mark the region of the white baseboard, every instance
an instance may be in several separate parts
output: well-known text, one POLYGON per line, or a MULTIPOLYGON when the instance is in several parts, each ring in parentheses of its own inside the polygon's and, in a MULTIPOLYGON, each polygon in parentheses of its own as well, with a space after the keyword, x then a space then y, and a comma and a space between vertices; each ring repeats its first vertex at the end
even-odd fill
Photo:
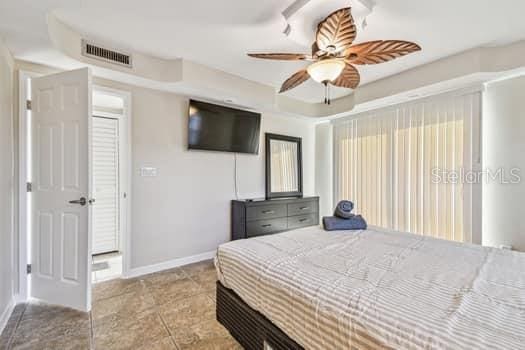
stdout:
POLYGON ((10 301, 6 308, 2 313, 0 316, 0 333, 1 335, 3 331, 6 326, 11 315, 16 305, 15 298, 13 297, 10 301))
POLYGON ((27 302, 29 300, 28 298, 21 295, 21 294, 17 294, 14 296, 14 300, 16 305, 27 302))
POLYGON ((187 257, 179 258, 156 264, 135 268, 130 269, 124 276, 124 278, 132 278, 161 271, 190 264, 211 259, 215 256, 216 252, 215 250, 187 257))

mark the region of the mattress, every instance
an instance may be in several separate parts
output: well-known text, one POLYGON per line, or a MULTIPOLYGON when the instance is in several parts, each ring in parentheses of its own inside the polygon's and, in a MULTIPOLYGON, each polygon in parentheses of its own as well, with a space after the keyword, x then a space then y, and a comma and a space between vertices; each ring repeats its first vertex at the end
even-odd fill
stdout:
POLYGON ((318 227, 309 227, 279 234, 225 243, 218 248, 216 262, 219 279, 224 286, 234 291, 245 303, 262 314, 305 349, 525 349, 525 254, 374 228, 360 231, 343 231, 327 232, 318 227))

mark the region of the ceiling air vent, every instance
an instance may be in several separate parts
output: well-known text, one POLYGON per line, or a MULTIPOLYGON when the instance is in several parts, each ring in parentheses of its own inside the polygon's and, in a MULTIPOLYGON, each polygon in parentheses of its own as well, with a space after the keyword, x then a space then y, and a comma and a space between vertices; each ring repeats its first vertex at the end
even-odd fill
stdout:
POLYGON ((121 65, 130 68, 132 67, 132 56, 129 54, 105 48, 94 44, 85 40, 82 40, 82 55, 87 57, 105 61, 109 63, 121 65))

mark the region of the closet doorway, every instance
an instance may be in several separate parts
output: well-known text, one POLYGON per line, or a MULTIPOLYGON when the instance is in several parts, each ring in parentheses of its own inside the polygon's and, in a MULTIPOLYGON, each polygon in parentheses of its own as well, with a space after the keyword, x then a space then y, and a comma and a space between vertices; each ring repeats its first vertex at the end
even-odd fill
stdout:
MULTIPOLYGON (((21 303, 32 297, 52 303, 86 311, 91 309, 91 283, 129 275, 130 250, 129 231, 131 227, 129 212, 130 205, 131 163, 131 93, 91 84, 90 71, 55 72, 50 70, 43 73, 19 71, 19 190, 19 235, 18 254, 19 276, 19 296, 21 303), (34 219, 35 212, 52 201, 45 198, 35 204, 35 195, 41 200, 43 191, 39 174, 50 175, 50 171, 42 171, 41 167, 51 162, 38 162, 40 155, 54 154, 54 169, 64 169, 63 163, 69 166, 67 185, 57 185, 64 183, 64 171, 53 172, 58 177, 53 184, 55 192, 67 190, 81 177, 85 178, 83 190, 68 194, 65 203, 52 210, 66 212, 69 226, 55 225, 40 226, 34 219), (32 102, 33 92, 49 91, 53 93, 67 91, 77 95, 76 105, 68 105, 71 115, 81 113, 86 106, 85 115, 90 121, 81 125, 80 130, 61 131, 56 125, 69 126, 67 118, 73 118, 60 110, 49 112, 44 109, 38 109, 39 101, 37 94, 32 102), (105 175, 103 167, 97 167, 98 175, 118 176, 113 186, 97 191, 100 199, 97 203, 93 183, 104 184, 104 178, 93 174, 93 143, 97 143, 103 151, 113 155, 113 160, 109 160, 111 172, 105 175), (109 243, 101 244, 102 239, 93 238, 93 226, 98 225, 109 231, 110 224, 104 224, 104 214, 114 224, 113 235, 109 243), (49 228, 47 237, 73 238, 66 241, 51 240, 53 251, 35 238, 41 236, 40 227, 49 228), (35 131, 43 120, 50 117, 57 118, 58 122, 46 123, 54 128, 42 137, 35 136, 35 131), (81 243, 75 230, 75 218, 87 216, 82 228, 89 239, 81 243), (111 148, 94 139, 111 132, 118 137, 118 144, 111 148), (63 264, 67 257, 66 268, 54 269, 52 278, 42 277, 43 269, 50 266, 63 264), (93 123, 99 129, 106 127, 96 117, 110 120, 109 130, 99 130, 93 133, 93 123), (45 256, 50 263, 44 266, 38 249, 55 254, 45 256), (87 164, 87 173, 72 166, 76 158, 79 163, 87 164), (61 89, 43 89, 42 84, 54 84, 61 89), (99 209, 101 213, 93 223, 93 212, 99 209), (107 200, 105 190, 113 194, 113 200, 107 200), (109 204, 113 211, 109 216, 110 210, 102 210, 103 206, 109 204), (77 155, 87 150, 84 160, 77 155), (78 207, 85 209, 76 216, 78 207), (37 144, 46 141, 47 148, 37 144), (41 288, 45 283, 47 287, 44 294, 41 288), (67 287, 83 287, 69 291, 67 287), (56 249, 55 245, 63 244, 62 248, 56 249), (82 135, 87 136, 75 143, 82 135), (38 153, 35 149, 48 151, 38 153), (71 92, 68 88, 78 88, 71 92)), ((45 213, 49 223, 53 215, 45 213)), ((105 162, 99 154, 100 164, 105 162)), ((101 237, 110 237, 107 233, 101 237)), ((49 182, 49 175, 45 180, 49 182)))
POLYGON ((126 249, 123 245, 122 232, 125 232, 126 219, 123 204, 128 194, 124 191, 127 182, 125 153, 126 147, 127 122, 124 98, 111 90, 94 87, 93 92, 93 110, 91 135, 92 147, 92 184, 94 203, 92 211, 92 282, 97 283, 122 277, 123 271, 122 252, 126 249))

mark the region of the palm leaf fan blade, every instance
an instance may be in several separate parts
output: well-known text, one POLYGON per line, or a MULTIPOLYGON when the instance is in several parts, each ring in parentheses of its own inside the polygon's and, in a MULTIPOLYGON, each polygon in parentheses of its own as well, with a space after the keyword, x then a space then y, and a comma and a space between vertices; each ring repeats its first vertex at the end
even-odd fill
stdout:
POLYGON ((305 54, 287 53, 254 53, 252 54, 248 54, 249 57, 258 58, 258 59, 279 60, 289 61, 302 60, 306 60, 311 59, 311 56, 305 54))
POLYGON ((384 63, 409 54, 421 50, 420 46, 412 42, 396 40, 380 40, 378 41, 373 41, 355 45, 346 50, 345 54, 348 60, 350 60, 352 64, 364 65, 384 63))
POLYGON ((279 92, 280 93, 282 93, 292 89, 300 85, 309 79, 310 77, 306 69, 297 72, 285 81, 282 86, 279 92))
POLYGON ((354 89, 360 84, 360 75, 357 69, 353 66, 347 62, 346 63, 345 68, 339 77, 334 81, 331 84, 338 87, 354 89))
POLYGON ((329 53, 331 51, 338 52, 348 49, 356 38, 356 28, 353 17, 352 17, 350 8, 343 8, 333 13, 318 25, 318 29, 316 35, 316 42, 319 49, 329 53))

